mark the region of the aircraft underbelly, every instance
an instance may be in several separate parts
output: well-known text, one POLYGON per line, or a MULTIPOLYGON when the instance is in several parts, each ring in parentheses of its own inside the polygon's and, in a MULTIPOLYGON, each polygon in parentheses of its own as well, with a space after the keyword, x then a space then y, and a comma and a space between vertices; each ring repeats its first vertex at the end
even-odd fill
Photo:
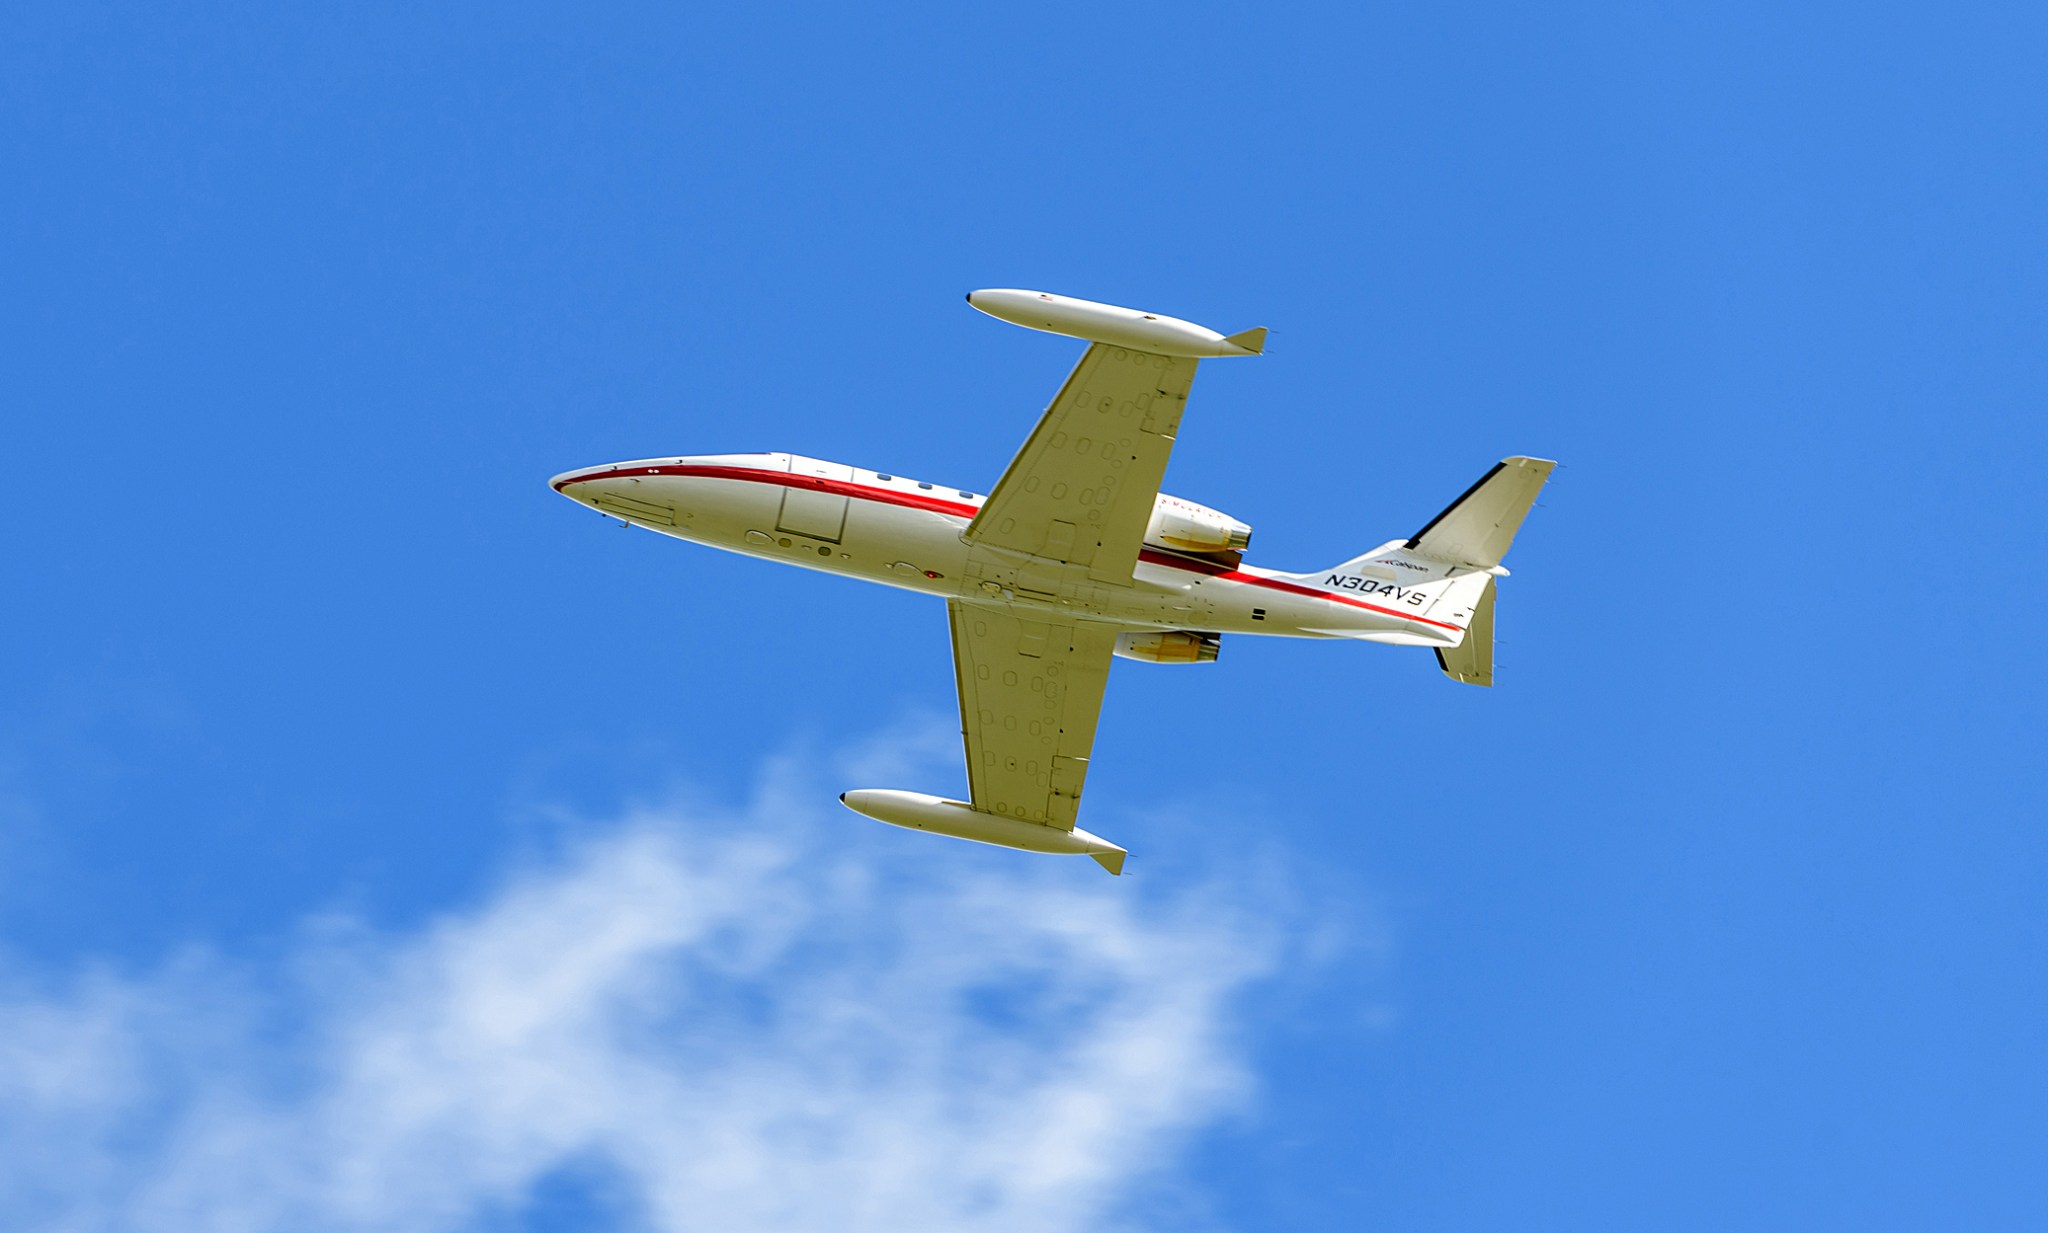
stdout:
MULTIPOLYGON (((961 521, 857 502, 848 518, 845 545, 854 565, 822 560, 812 567, 855 574, 874 581, 989 606, 1102 621, 1123 626, 1317 638, 1350 636, 1403 629, 1404 622, 1306 596, 1267 589, 1250 582, 1190 576, 1166 570, 1173 577, 1145 578, 1128 587, 1107 586, 1087 578, 1085 571, 969 548, 960 541, 961 521)), ((796 563, 813 564, 800 555, 796 563)))
MULTIPOLYGON (((810 568, 983 605, 1134 627, 1304 637, 1400 637, 1408 622, 1245 578, 1216 578, 1142 564, 1131 586, 1115 586, 1090 578, 1085 569, 1000 550, 968 546, 962 539, 964 519, 804 487, 725 482, 684 492, 654 482, 628 485, 636 499, 674 500, 678 522, 666 526, 643 515, 620 515, 671 535, 810 568)), ((834 482, 852 468, 811 459, 792 459, 791 472, 834 482)))

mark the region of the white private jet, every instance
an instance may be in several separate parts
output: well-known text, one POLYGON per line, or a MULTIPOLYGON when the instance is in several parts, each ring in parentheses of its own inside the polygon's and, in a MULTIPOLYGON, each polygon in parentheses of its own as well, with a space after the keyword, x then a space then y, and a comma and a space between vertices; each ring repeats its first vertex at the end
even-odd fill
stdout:
POLYGON ((1505 458, 1421 530, 1325 570, 1291 574, 1242 564, 1252 528, 1222 513, 1159 491, 1198 360, 1261 353, 1265 329, 1224 336, 1186 321, 1037 292, 989 289, 968 295, 970 305, 1014 324, 1085 339, 1091 344, 990 495, 783 453, 654 458, 569 471, 551 479, 554 490, 626 523, 710 546, 945 597, 948 603, 970 792, 969 802, 876 788, 842 793, 845 805, 883 822, 1007 847, 1087 856, 1120 874, 1127 850, 1075 826, 1112 656, 1173 665, 1214 661, 1223 633, 1350 640, 1432 648, 1444 673, 1463 683, 1491 685, 1495 583, 1511 541, 1555 463, 1521 456, 1505 458))

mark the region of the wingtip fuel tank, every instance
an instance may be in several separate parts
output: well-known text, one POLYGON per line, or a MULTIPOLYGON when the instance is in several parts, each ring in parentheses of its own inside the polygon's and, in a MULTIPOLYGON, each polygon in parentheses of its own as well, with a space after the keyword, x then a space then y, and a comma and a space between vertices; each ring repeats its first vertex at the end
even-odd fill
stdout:
POLYGON ((1263 326, 1227 336, 1192 322, 1133 309, 1030 290, 1014 289, 986 289, 969 292, 966 299, 971 306, 999 319, 1028 328, 1150 353, 1192 358, 1217 358, 1262 354, 1266 333, 1263 326))
POLYGON ((1113 874, 1120 874, 1127 850, 1079 828, 1068 830, 976 810, 967 803, 919 793, 898 790, 866 789, 842 792, 839 799, 850 809, 887 824, 1015 849, 1051 853, 1088 855, 1113 874))

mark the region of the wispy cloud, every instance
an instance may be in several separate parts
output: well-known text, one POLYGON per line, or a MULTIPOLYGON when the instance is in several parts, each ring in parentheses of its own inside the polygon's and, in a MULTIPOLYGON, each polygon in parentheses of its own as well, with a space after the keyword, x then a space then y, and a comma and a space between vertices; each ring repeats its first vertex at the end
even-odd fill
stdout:
POLYGON ((1056 858, 882 865, 872 845, 828 841, 861 820, 821 819, 816 793, 769 789, 743 811, 661 807, 583 829, 585 837, 511 875, 482 899, 415 930, 383 934, 344 920, 313 921, 283 961, 187 954, 143 975, 87 971, 19 981, 0 1001, 0 1227, 90 1230, 458 1230, 518 1209, 537 1186, 566 1173, 592 1180, 624 1227, 737 1230, 1082 1229, 1129 1223, 1132 1189, 1169 1171, 1184 1138, 1235 1107, 1249 1087, 1234 1021, 1246 989, 1272 966, 1279 938, 1221 890, 1156 891, 1056 858))

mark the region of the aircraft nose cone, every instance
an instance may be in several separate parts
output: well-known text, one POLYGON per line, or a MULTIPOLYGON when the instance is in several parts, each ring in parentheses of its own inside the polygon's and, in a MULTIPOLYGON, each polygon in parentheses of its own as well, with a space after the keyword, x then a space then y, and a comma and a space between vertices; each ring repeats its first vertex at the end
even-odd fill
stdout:
POLYGON ((549 479, 550 487, 558 493, 585 504, 606 486, 604 478, 615 469, 606 465, 576 469, 558 474, 549 479))
POLYGON ((647 461, 595 466, 558 474, 550 479, 550 486, 562 495, 620 521, 673 532, 684 526, 695 515, 688 507, 687 482, 666 473, 674 468, 666 462, 647 461))

